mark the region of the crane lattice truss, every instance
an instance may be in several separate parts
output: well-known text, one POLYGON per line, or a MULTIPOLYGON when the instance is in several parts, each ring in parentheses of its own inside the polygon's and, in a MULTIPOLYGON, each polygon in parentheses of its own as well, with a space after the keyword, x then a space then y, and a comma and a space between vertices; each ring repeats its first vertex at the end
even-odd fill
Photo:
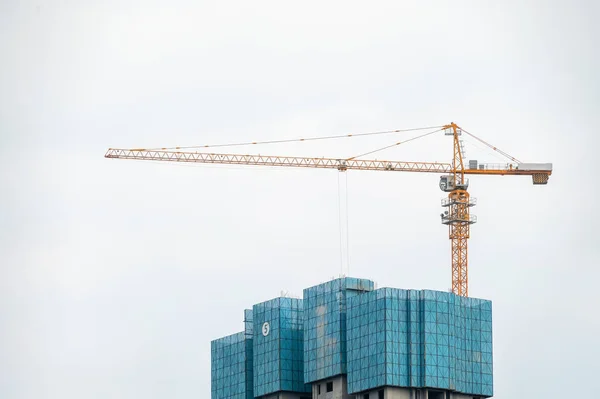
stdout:
POLYGON ((350 170, 385 171, 433 173, 441 174, 440 188, 448 193, 448 197, 442 200, 442 206, 447 210, 441 215, 442 223, 449 226, 449 238, 451 242, 452 276, 452 293, 463 296, 468 296, 468 260, 467 241, 470 236, 470 225, 476 222, 476 217, 470 214, 470 208, 476 204, 475 199, 471 198, 467 190, 469 184, 464 175, 525 175, 532 176, 533 184, 546 184, 552 172, 552 164, 523 163, 451 123, 440 128, 448 135, 453 136, 453 158, 451 163, 390 161, 382 160, 369 160, 350 158, 327 158, 229 154, 201 152, 177 149, 110 149, 105 153, 105 158, 210 164, 241 165, 334 169, 342 172, 350 170), (469 164, 466 169, 464 165, 462 143, 459 137, 463 132, 475 138, 496 151, 509 158, 511 162, 503 164, 469 164))

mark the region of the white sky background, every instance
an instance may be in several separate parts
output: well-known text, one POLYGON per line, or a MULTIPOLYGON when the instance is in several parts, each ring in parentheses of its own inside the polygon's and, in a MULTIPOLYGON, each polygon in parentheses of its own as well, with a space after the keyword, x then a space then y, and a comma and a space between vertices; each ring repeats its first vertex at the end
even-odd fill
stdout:
MULTIPOLYGON (((72 1, 0 2, 0 187, 0 398, 208 398, 210 394, 210 340, 242 329, 243 308, 279 295, 281 289, 296 293, 340 273, 337 171, 251 168, 190 167, 103 159, 107 147, 156 147, 343 134, 457 123, 524 161, 554 162, 555 172, 547 186, 532 186, 530 177, 472 177, 470 192, 479 201, 470 244, 470 295, 493 300, 496 398, 581 396, 591 392, 600 355, 597 281, 599 277, 597 160, 600 95, 597 18, 600 6, 594 1, 424 2, 194 2, 72 1)), ((357 172, 348 174, 351 275, 370 278, 382 286, 445 290, 451 285, 448 231, 440 222, 438 175, 357 172)), ((241 149, 250 152, 328 156, 352 155, 394 142, 395 137, 241 149)), ((380 159, 450 161, 451 141, 440 135, 381 153, 380 159)), ((494 162, 490 153, 468 150, 467 155, 494 162)))

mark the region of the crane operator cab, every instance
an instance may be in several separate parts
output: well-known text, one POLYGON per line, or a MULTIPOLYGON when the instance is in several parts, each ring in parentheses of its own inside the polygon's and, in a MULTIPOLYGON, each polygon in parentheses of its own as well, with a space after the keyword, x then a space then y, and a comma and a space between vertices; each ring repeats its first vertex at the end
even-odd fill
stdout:
POLYGON ((469 183, 468 179, 465 179, 465 182, 461 184, 456 184, 454 175, 446 175, 440 177, 440 181, 439 186, 442 191, 447 192, 451 192, 457 189, 463 190, 467 190, 469 183))

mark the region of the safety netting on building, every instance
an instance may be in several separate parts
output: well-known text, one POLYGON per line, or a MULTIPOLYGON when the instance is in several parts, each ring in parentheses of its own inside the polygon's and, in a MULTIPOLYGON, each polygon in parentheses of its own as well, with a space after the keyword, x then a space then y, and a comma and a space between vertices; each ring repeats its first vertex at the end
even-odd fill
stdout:
POLYGON ((421 291, 384 288, 348 300, 347 329, 348 389, 351 394, 386 385, 392 386, 420 388, 424 387, 444 389, 475 395, 493 396, 492 361, 492 310, 490 301, 473 298, 460 297, 450 293, 425 290, 421 291))
POLYGON ((303 361, 303 305, 302 300, 293 298, 277 298, 272 300, 258 304, 253 306, 254 330, 254 393, 257 397, 280 391, 299 392, 310 392, 310 386, 304 384, 303 373, 304 366, 303 361))
POLYGON ((252 360, 253 356, 253 351, 252 338, 248 337, 245 331, 218 339, 211 342, 211 399, 254 399, 252 378, 253 370, 252 360))
POLYGON ((308 383, 346 373, 346 308, 348 298, 374 289, 374 283, 369 280, 350 278, 340 278, 304 290, 304 381, 308 383))

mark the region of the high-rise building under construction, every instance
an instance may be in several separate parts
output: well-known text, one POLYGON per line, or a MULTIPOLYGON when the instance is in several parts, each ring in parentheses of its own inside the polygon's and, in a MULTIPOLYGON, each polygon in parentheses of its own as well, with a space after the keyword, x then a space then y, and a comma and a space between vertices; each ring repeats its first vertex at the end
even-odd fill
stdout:
POLYGON ((492 358, 492 310, 490 301, 460 296, 447 292, 385 288, 375 289, 375 284, 369 280, 344 277, 305 289, 302 299, 282 297, 257 304, 244 312, 245 328, 243 332, 211 341, 211 399, 419 399, 467 399, 492 397, 493 393, 492 358))

